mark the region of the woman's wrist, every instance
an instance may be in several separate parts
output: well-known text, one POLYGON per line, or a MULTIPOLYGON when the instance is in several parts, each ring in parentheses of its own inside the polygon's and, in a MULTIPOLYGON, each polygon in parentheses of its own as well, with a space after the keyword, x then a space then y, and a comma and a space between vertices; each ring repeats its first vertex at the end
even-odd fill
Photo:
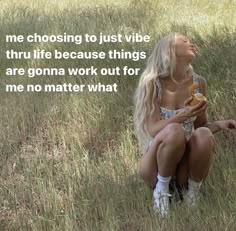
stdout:
POLYGON ((206 127, 210 129, 213 134, 220 131, 221 129, 219 125, 219 123, 220 121, 209 122, 209 121, 205 123, 202 127, 206 127))
POLYGON ((187 111, 185 107, 184 110, 180 111, 177 115, 181 120, 183 122, 188 119, 191 118, 191 115, 189 111, 188 110, 187 111))

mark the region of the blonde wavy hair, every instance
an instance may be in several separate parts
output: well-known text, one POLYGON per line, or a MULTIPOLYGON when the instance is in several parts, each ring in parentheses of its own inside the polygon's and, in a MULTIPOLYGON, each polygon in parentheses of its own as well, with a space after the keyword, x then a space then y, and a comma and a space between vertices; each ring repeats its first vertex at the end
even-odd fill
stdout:
MULTIPOLYGON (((173 73, 176 65, 175 44, 176 37, 182 34, 173 32, 161 39, 155 46, 150 56, 147 61, 146 67, 142 74, 141 74, 137 89, 136 89, 133 100, 134 100, 135 109, 133 118, 134 122, 134 127, 135 133, 138 139, 142 154, 145 150, 145 147, 150 139, 151 137, 147 129, 146 123, 145 121, 147 112, 150 111, 150 114, 154 113, 155 108, 154 103, 154 98, 157 97, 156 78, 164 78, 170 76, 173 81, 178 84, 173 77, 173 73)), ((193 71, 190 63, 186 71, 193 71)))

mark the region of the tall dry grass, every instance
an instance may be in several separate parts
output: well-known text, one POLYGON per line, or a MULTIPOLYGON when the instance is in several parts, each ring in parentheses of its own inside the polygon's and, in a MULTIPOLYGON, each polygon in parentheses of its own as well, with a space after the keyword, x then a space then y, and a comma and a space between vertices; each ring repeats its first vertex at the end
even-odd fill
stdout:
MULTIPOLYGON (((171 31, 178 31, 190 37, 198 45, 198 55, 193 65, 196 72, 205 77, 208 84, 209 120, 236 118, 235 100, 236 96, 235 36, 236 20, 234 16, 236 5, 235 1, 172 1, 168 3, 162 0, 158 1, 147 0, 143 1, 82 1, 78 0, 62 1, 1 1, 0 17, 1 39, 0 45, 2 54, 1 65, 0 147, 1 153, 0 202, 0 230, 155 230, 235 230, 236 200, 235 166, 236 162, 235 143, 236 139, 235 132, 216 134, 217 147, 209 177, 202 188, 199 208, 190 211, 184 204, 173 206, 170 219, 163 220, 154 214, 152 208, 152 193, 137 175, 137 166, 140 155, 137 146, 137 141, 133 133, 133 124, 132 120, 133 110, 132 98, 139 77, 68 77, 5 77, 5 68, 10 67, 30 67, 75 66, 89 67, 92 62, 64 61, 6 60, 3 53, 11 47, 20 50, 30 50, 41 47, 50 50, 57 48, 71 50, 104 50, 122 48, 133 50, 144 50, 149 54, 155 42, 165 34, 171 31), (151 42, 147 44, 112 44, 105 46, 70 45, 56 44, 5 44, 5 34, 18 34, 27 35, 35 32, 40 34, 67 33, 80 34, 117 33, 126 34, 137 32, 151 35, 151 42), (118 82, 118 93, 63 93, 6 93, 4 87, 8 83, 25 84, 32 83, 36 84, 72 82, 70 83, 95 83, 99 81, 105 83, 118 82)), ((107 60, 92 63, 99 67, 127 66, 144 68, 145 61, 129 61, 107 60)))

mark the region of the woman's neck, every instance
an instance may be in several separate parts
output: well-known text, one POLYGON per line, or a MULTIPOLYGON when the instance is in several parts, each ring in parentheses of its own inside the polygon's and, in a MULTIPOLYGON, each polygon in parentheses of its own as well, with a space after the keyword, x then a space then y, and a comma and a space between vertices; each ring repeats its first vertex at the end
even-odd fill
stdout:
POLYGON ((179 61, 177 62, 176 63, 176 67, 173 73, 173 77, 176 81, 180 83, 184 81, 188 78, 188 70, 187 72, 189 64, 189 63, 179 61))

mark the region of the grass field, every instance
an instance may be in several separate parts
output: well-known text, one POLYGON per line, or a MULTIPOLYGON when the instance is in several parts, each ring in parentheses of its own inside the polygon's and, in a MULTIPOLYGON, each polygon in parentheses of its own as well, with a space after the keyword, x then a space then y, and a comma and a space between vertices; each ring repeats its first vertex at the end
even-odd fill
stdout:
POLYGON ((197 230, 236 230, 236 167, 236 132, 229 133, 222 132, 215 135, 217 145, 213 164, 208 178, 202 188, 199 207, 192 211, 184 205, 174 205, 169 219, 163 220, 152 212, 152 192, 137 175, 137 165, 141 154, 138 149, 137 139, 134 135, 132 118, 134 106, 131 101, 140 76, 100 77, 21 77, 5 77, 6 67, 74 67, 78 66, 87 67, 94 65, 101 67, 127 66, 145 68, 145 59, 136 62, 129 60, 82 61, 28 60, 5 60, 5 50, 12 48, 19 50, 31 50, 36 48, 70 50, 103 50, 114 49, 143 50, 149 54, 157 40, 171 31, 178 31, 188 36, 197 45, 198 54, 193 64, 194 71, 206 78, 208 84, 209 120, 236 118, 236 67, 235 63, 236 51, 236 1, 177 0, 171 1, 137 0, 97 1, 65 0, 51 1, 11 0, 13 1, 0 0, 1 62, 0 146, 1 165, 0 186, 0 230, 79 230, 83 231, 112 230, 146 231, 157 230, 197 230), (72 44, 5 44, 5 35, 10 34, 28 35, 36 32, 40 34, 58 34, 66 32, 73 34, 114 34, 118 33, 125 34, 136 32, 151 35, 151 42, 138 44, 133 43, 111 44, 104 46, 83 44, 79 46, 72 44), (13 93, 5 93, 5 84, 25 84, 64 83, 62 82, 79 83, 118 83, 118 93, 31 93, 27 92, 13 93))

